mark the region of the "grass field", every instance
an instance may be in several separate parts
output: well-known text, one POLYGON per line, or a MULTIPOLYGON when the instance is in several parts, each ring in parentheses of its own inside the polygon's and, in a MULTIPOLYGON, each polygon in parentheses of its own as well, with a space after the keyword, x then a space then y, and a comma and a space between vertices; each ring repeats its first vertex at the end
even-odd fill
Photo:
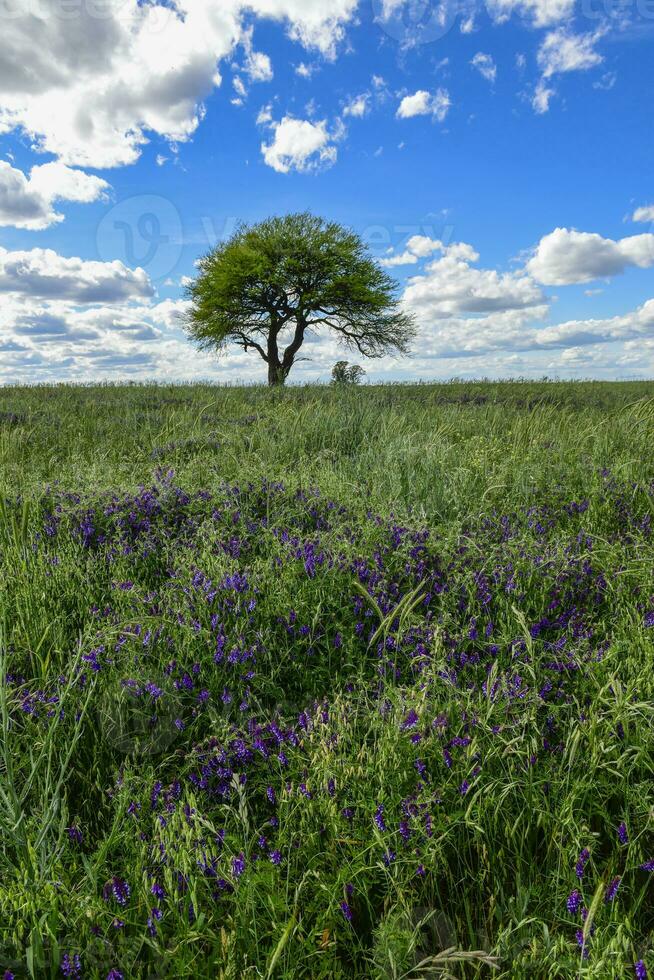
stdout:
POLYGON ((512 383, 343 388, 49 387, 0 389, 0 942, 0 977, 170 978, 214 978, 643 977, 654 970, 654 383, 512 383))

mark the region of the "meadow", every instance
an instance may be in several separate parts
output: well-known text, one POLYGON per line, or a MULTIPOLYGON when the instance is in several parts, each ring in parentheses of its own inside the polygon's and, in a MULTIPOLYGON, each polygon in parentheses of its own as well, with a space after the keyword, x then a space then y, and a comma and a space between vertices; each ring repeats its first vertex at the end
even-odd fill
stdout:
POLYGON ((207 386, 6 387, 0 393, 0 976, 43 978, 389 978, 642 978, 654 973, 654 383, 479 382, 436 385, 302 387, 277 390, 207 386))

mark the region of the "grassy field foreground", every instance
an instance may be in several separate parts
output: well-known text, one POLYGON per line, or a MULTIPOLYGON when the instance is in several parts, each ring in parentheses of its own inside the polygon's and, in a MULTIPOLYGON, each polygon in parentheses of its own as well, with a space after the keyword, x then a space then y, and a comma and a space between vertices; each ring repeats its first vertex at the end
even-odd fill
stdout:
POLYGON ((481 384, 273 390, 207 387, 5 388, 0 398, 0 977, 134 978, 644 977, 654 972, 654 384, 481 384))

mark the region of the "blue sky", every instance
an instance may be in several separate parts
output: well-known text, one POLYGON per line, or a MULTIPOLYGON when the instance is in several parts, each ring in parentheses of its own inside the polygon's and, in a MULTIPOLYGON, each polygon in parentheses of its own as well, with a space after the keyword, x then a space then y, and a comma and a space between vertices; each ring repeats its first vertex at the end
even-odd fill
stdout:
MULTIPOLYGON (((3 11, 0 84, 0 381, 167 379, 263 380, 265 364, 237 350, 218 360, 199 353, 186 341, 180 325, 185 278, 194 275, 196 259, 237 225, 277 213, 308 209, 356 228, 396 279, 403 304, 416 315, 420 331, 413 358, 366 363, 370 379, 495 376, 630 377, 654 374, 654 291, 653 80, 654 4, 649 0, 498 0, 485 4, 455 0, 251 0, 140 2, 136 0, 22 0, 3 11)), ((326 380, 341 352, 331 336, 312 337, 294 380, 326 380)))

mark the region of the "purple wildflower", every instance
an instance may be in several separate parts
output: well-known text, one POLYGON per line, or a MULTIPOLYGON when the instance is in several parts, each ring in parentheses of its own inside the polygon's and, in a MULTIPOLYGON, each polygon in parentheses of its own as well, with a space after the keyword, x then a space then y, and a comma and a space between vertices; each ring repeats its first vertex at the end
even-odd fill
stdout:
POLYGON ((345 918, 349 922, 351 922, 353 916, 352 911, 347 901, 341 901, 340 906, 341 910, 345 918))
POLYGON ((588 848, 584 848, 581 852, 577 861, 575 870, 576 876, 580 879, 583 877, 585 866, 590 856, 590 852, 588 848))
POLYGON ((569 914, 574 915, 578 912, 581 902, 582 896, 578 889, 574 889, 567 898, 566 905, 569 914))
POLYGON ((79 954, 72 955, 65 953, 62 959, 60 970, 63 976, 72 980, 80 980, 81 976, 81 963, 79 954))
POLYGON ((634 964, 634 969, 636 980, 647 980, 648 974, 645 962, 641 959, 634 964))
POLYGON ((128 902, 131 892, 129 884, 127 881, 118 877, 113 877, 105 886, 103 892, 103 897, 106 902, 112 895, 118 904, 124 907, 128 902))
POLYGON ((238 856, 232 859, 232 872, 234 877, 238 878, 244 873, 246 864, 245 858, 243 853, 241 852, 238 856))
POLYGON ((419 717, 417 713, 414 709, 411 709, 405 718, 400 726, 402 731, 407 731, 415 727, 419 721, 419 717))
POLYGON ((654 872, 654 858, 640 865, 641 869, 648 872, 654 872))
POLYGON ((587 944, 584 938, 583 930, 577 930, 575 936, 577 943, 581 950, 583 959, 588 959, 589 953, 587 944))
POLYGON ((124 980, 124 975, 120 970, 116 969, 111 969, 107 975, 106 980, 124 980))
POLYGON ((617 832, 618 839, 621 845, 626 845, 629 841, 629 837, 627 827, 624 821, 620 823, 617 832))
POLYGON ((282 858, 281 854, 279 850, 272 850, 269 856, 270 860, 273 865, 278 866, 281 864, 282 858))
POLYGON ((606 890, 604 902, 609 903, 614 900, 619 888, 622 879, 618 876, 611 881, 606 890))
POLYGON ((374 819, 376 825, 380 832, 386 832, 386 827, 383 816, 384 810, 384 806, 381 804, 379 804, 376 811, 374 819))
POLYGON ((73 826, 67 828, 67 831, 70 841, 77 844, 81 844, 83 840, 83 835, 81 830, 77 826, 73 825, 73 826))

